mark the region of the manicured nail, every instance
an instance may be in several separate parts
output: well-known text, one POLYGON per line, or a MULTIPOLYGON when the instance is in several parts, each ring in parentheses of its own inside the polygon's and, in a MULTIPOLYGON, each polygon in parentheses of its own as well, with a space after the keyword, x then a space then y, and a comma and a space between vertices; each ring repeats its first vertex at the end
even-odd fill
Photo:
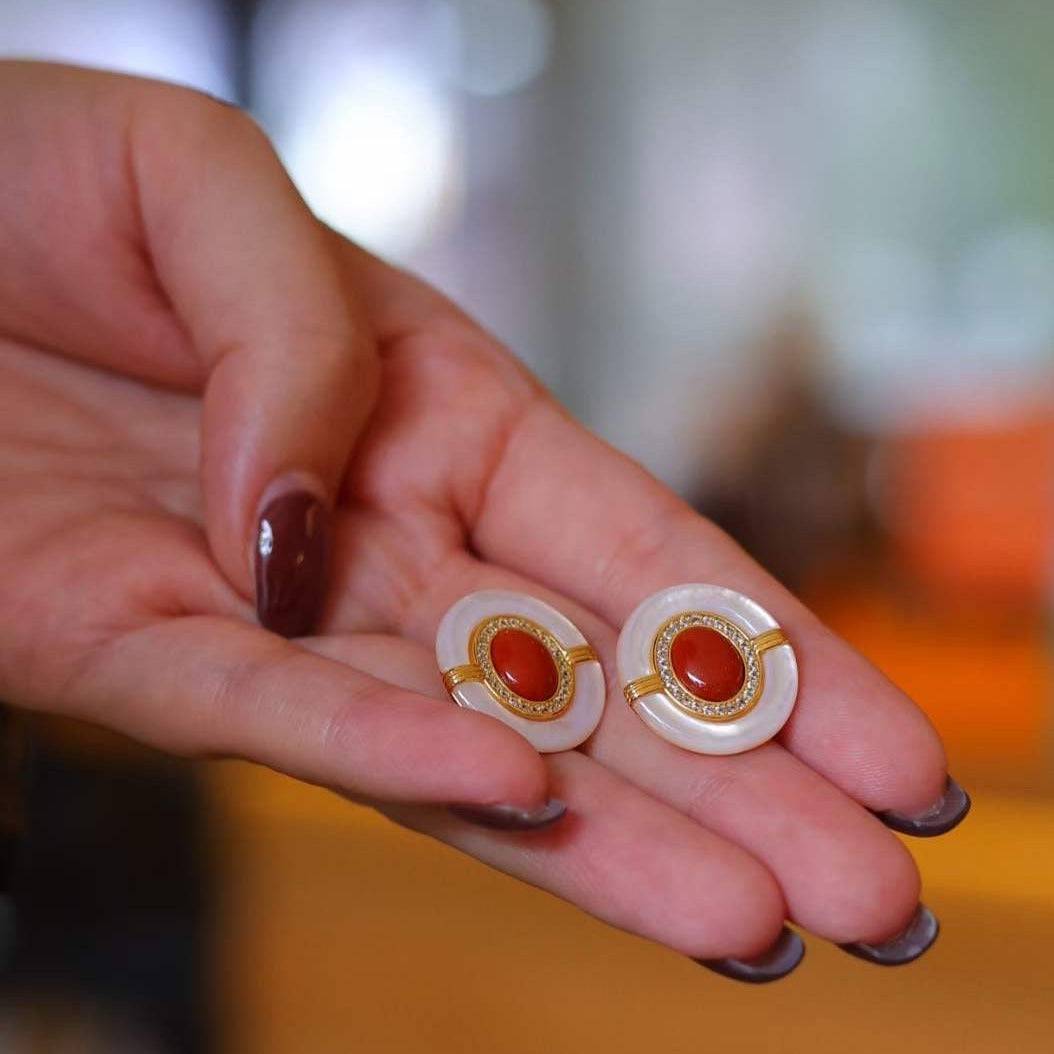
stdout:
POLYGON ((730 958, 705 960, 700 959, 694 961, 714 972, 731 979, 752 984, 763 984, 781 979, 797 968, 805 954, 805 944, 797 933, 785 926, 780 935, 770 949, 759 956, 747 960, 730 958))
POLYGON ((567 812, 566 804, 556 799, 551 799, 545 804, 535 809, 524 809, 513 806, 500 804, 483 806, 469 805, 456 805, 449 807, 452 813, 462 819, 475 824, 492 829, 512 831, 523 830, 536 830, 550 826, 562 818, 567 812))
POLYGON ((893 966, 907 964, 918 958, 931 947, 938 937, 940 927, 937 919, 929 909, 920 904, 907 927, 901 934, 881 944, 868 944, 861 942, 839 945, 843 950, 868 962, 884 966, 893 966))
POLYGON ((904 834, 919 837, 930 837, 944 834, 957 826, 967 815, 971 806, 971 799, 964 789, 949 775, 942 797, 930 808, 915 817, 892 811, 877 812, 876 816, 890 828, 904 834))
POLYGON ((313 631, 325 597, 328 541, 328 512, 316 495, 300 490, 280 495, 265 506, 259 520, 255 551, 256 598, 258 619, 262 626, 285 637, 303 636, 313 631))

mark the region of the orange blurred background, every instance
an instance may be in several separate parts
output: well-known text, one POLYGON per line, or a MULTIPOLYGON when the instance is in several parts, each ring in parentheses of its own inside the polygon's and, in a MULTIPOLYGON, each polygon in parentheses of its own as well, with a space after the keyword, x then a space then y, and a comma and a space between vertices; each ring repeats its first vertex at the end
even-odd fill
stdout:
POLYGON ((804 967, 784 982, 756 990, 733 984, 318 790, 245 764, 172 762, 83 729, 49 722, 35 729, 42 782, 29 801, 35 882, 20 969, 0 1010, 0 1050, 257 1053, 666 1051, 1047 1052, 1054 1044, 1054 766, 1051 753, 1054 512, 1054 140, 1048 114, 1054 94, 1054 8, 1023 0, 994 5, 972 0, 760 0, 756 3, 498 0, 266 0, 258 4, 0 0, 0 54, 56 58, 172 78, 247 104, 268 130, 310 205, 341 230, 438 282, 520 352, 592 427, 639 458, 727 528, 919 702, 945 737, 954 774, 975 798, 970 819, 947 838, 910 842, 944 932, 932 952, 907 969, 879 971, 812 940, 804 967), (63 828, 64 802, 84 806, 63 828))

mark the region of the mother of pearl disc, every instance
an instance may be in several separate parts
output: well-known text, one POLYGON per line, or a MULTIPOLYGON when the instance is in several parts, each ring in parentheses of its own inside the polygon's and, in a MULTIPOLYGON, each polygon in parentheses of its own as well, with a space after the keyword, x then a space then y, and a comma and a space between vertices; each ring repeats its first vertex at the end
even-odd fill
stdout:
MULTIPOLYGON (((723 722, 698 717, 681 708, 662 690, 638 699, 632 706, 640 718, 661 737, 692 752, 719 755, 733 754, 749 750, 772 738, 784 726, 795 704, 798 685, 797 663, 792 647, 786 644, 767 650, 760 656, 764 677, 761 695, 755 706, 741 717, 723 722)), ((686 612, 703 612, 722 616, 742 629, 751 638, 777 627, 777 621, 755 601, 729 588, 705 584, 686 584, 669 588, 647 598, 631 613, 620 634, 617 650, 618 674, 623 685, 654 673, 652 649, 655 637, 667 620, 686 612)))
MULTIPOLYGON (((548 721, 531 720, 513 712, 497 701, 484 683, 471 681, 456 685, 451 693, 458 705, 484 713, 501 721, 527 738, 539 752, 546 753, 572 749, 590 736, 599 724, 605 701, 605 684, 602 668, 597 661, 574 664, 575 688, 569 707, 557 717, 548 721)), ((502 590, 486 590, 470 594, 457 601, 442 618, 437 631, 436 654, 439 667, 443 671, 475 661, 469 654, 469 643, 476 626, 494 616, 511 615, 529 619, 552 633, 565 649, 587 644, 586 639, 570 620, 544 602, 528 595, 502 590)))

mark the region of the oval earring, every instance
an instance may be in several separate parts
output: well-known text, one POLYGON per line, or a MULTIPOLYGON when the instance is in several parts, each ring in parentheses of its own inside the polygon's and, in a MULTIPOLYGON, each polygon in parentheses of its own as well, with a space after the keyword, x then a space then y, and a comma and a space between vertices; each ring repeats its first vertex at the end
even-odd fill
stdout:
POLYGON ((437 630, 436 657, 447 689, 456 704, 493 716, 526 737, 540 753, 569 750, 586 740, 600 723, 605 701, 604 675, 596 653, 572 622, 546 603, 525 594, 499 590, 485 590, 462 597, 444 615, 437 630))
POLYGON ((776 735, 790 716, 797 697, 798 673, 795 652, 774 618, 753 600, 728 588, 703 584, 685 584, 662 590, 642 602, 627 619, 618 640, 617 663, 626 701, 648 727, 664 739, 693 752, 718 755, 733 754, 752 749, 776 735))

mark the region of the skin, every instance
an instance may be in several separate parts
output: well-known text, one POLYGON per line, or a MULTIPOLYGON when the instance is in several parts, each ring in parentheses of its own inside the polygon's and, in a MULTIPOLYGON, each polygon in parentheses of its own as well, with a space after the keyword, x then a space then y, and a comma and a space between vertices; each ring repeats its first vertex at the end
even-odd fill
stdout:
POLYGON ((181 755, 245 757, 339 791, 632 931, 694 957, 753 956, 771 945, 786 917, 828 941, 882 941, 904 928, 919 898, 919 876, 910 855, 868 809, 921 813, 941 796, 946 760, 930 724, 915 706, 722 534, 636 465, 582 429, 501 345, 434 291, 325 230, 302 204, 261 132, 242 112, 178 87, 54 66, 0 62, 0 521, 0 696, 17 705, 94 721, 181 755), (650 592, 685 580, 722 583, 753 596, 776 616, 794 643, 802 672, 798 706, 778 740, 736 758, 684 753, 651 734, 622 701, 613 660, 619 624, 650 592), (610 690, 602 727, 580 750, 543 758, 501 723, 450 705, 431 648, 439 617, 459 595, 488 586, 519 589, 550 601, 577 623, 601 655, 610 690), (337 510, 330 598, 316 637, 288 642, 255 625, 251 550, 261 499, 293 480, 316 488, 337 510), (539 805, 551 794, 569 803, 570 815, 549 830, 516 834, 485 830, 451 816, 445 803, 539 805))

